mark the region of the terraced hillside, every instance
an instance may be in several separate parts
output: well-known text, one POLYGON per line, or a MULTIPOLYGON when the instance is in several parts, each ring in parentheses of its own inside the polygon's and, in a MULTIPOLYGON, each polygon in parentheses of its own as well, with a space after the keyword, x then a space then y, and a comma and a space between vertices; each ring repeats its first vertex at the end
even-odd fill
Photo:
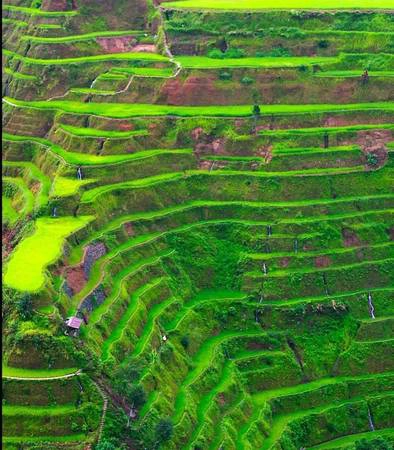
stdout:
POLYGON ((167 2, 138 0, 3 0, 3 330, 3 449, 79 449, 254 450, 393 449, 394 437, 394 250, 394 85, 394 1, 218 0, 183 0, 167 2))

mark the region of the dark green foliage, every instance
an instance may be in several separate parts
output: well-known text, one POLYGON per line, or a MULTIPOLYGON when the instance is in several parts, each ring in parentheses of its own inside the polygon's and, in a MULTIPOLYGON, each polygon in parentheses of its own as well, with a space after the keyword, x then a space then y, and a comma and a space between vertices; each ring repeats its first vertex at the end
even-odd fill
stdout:
POLYGON ((373 166, 377 166, 379 161, 377 155, 373 153, 367 153, 367 161, 368 165, 373 166))
POLYGON ((230 80, 232 78, 232 74, 229 72, 220 72, 219 77, 222 80, 230 80))
POLYGON ((245 52, 243 49, 235 48, 230 48, 224 52, 220 50, 216 49, 211 50, 208 54, 208 57, 216 59, 226 59, 237 58, 241 58, 245 56, 245 52))
POLYGON ((95 446, 95 450, 117 450, 117 447, 109 441, 104 440, 95 446))
POLYGON ((356 450, 392 450, 393 447, 391 443, 387 442, 384 438, 378 437, 378 438, 370 440, 366 439, 363 439, 359 441, 357 441, 355 446, 356 450))
POLYGON ((259 105, 255 104, 253 107, 252 111, 254 116, 259 116, 261 112, 260 107, 259 105))
POLYGON ((249 85, 253 83, 255 81, 251 78, 246 76, 241 79, 241 83, 245 85, 249 85))
POLYGON ((161 419, 158 423, 156 427, 156 437, 158 442, 161 443, 170 440, 172 436, 173 432, 173 424, 171 420, 169 419, 161 419))
POLYGON ((27 320, 31 319, 33 312, 33 304, 31 296, 28 294, 22 294, 19 298, 16 303, 16 308, 18 312, 18 313, 22 320, 27 320))

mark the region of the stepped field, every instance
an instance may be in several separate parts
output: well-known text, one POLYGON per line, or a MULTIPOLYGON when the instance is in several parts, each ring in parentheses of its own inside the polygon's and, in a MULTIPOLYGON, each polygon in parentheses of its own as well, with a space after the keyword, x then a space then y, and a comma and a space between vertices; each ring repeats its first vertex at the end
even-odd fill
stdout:
POLYGON ((175 1, 119 0, 3 0, 2 235, 3 289, 3 411, 3 449, 144 450, 392 450, 394 445, 394 94, 394 4, 392 0, 242 0, 179 0, 175 1))

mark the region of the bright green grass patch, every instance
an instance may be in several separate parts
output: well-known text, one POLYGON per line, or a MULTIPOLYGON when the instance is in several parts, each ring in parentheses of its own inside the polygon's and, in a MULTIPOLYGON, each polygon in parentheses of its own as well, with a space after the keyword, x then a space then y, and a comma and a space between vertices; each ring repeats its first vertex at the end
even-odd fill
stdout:
POLYGON ((87 128, 77 127, 69 125, 64 124, 60 124, 58 127, 70 134, 77 136, 83 137, 104 138, 118 138, 116 139, 128 138, 134 136, 145 136, 149 134, 148 130, 144 129, 140 130, 124 131, 103 130, 91 128, 87 128))
MULTIPOLYGON (((317 77, 328 78, 361 78, 363 71, 361 70, 344 70, 342 71, 329 71, 325 72, 323 71, 313 75, 317 77)), ((369 72, 369 77, 394 77, 394 71, 373 71, 369 72)))
POLYGON ((112 68, 110 74, 126 74, 138 76, 143 77, 157 77, 168 78, 173 74, 173 70, 170 68, 162 68, 140 67, 132 67, 130 68, 112 68))
POLYGON ((10 24, 21 27, 27 27, 28 25, 28 23, 24 21, 19 20, 11 18, 2 18, 2 23, 5 24, 10 24))
POLYGON ((125 80, 129 78, 129 76, 125 73, 117 73, 107 72, 101 74, 97 77, 97 81, 103 81, 125 80))
POLYGON ((3 54, 18 60, 20 60, 27 64, 48 65, 56 65, 79 64, 94 62, 117 61, 139 61, 143 60, 152 61, 168 61, 167 57, 157 54, 140 52, 142 53, 131 52, 123 53, 107 54, 88 56, 71 58, 55 59, 42 59, 26 57, 11 51, 3 49, 3 54))
POLYGON ((139 35, 145 33, 141 30, 137 31, 127 30, 125 31, 101 31, 78 35, 65 36, 57 37, 46 37, 25 35, 20 38, 24 41, 29 41, 35 43, 47 44, 68 43, 78 42, 83 41, 90 40, 102 37, 114 37, 118 36, 139 35))
POLYGON ((367 130, 374 130, 383 129, 394 130, 394 124, 369 124, 363 125, 359 125, 354 125, 335 127, 313 127, 309 128, 287 129, 267 130, 263 130, 259 132, 261 135, 274 136, 279 136, 306 135, 312 134, 311 135, 327 133, 334 133, 353 132, 367 130))
POLYGON ((30 406, 8 405, 3 405, 2 409, 2 413, 7 416, 11 416, 26 415, 36 416, 57 415, 70 414, 77 411, 74 405, 47 406, 30 406))
POLYGON ((41 369, 29 369, 10 367, 3 364, 2 367, 2 377, 9 377, 32 378, 49 378, 60 377, 71 374, 76 373, 78 369, 74 367, 73 368, 53 369, 47 369, 49 370, 41 369))
POLYGON ((45 276, 44 272, 47 266, 54 261, 61 255, 62 245, 66 237, 83 227, 93 219, 92 215, 91 216, 73 217, 51 218, 44 217, 36 219, 35 228, 33 234, 27 237, 20 242, 15 249, 5 269, 4 280, 4 284, 20 291, 31 292, 37 291, 42 287, 45 282, 45 276))
POLYGON ((2 436, 2 442, 7 443, 17 443, 21 442, 28 443, 33 442, 31 443, 50 442, 75 442, 80 443, 86 441, 86 434, 74 434, 76 435, 56 436, 42 436, 32 437, 26 436, 14 437, 10 437, 2 436))
MULTIPOLYGON (((48 110, 59 110, 63 112, 81 114, 92 114, 104 117, 123 118, 143 116, 161 116, 170 115, 184 117, 197 117, 202 116, 225 117, 235 117, 252 116, 252 105, 246 105, 194 106, 184 106, 149 104, 105 103, 84 103, 73 101, 53 100, 55 101, 26 101, 13 99, 5 97, 6 101, 14 106, 27 107, 48 110)), ((338 104, 317 104, 283 105, 279 104, 271 105, 260 105, 261 115, 291 114, 343 112, 349 111, 353 112, 368 111, 394 112, 394 103, 390 102, 372 102, 370 103, 338 104)), ((275 133, 276 129, 271 131, 275 133)))
POLYGON ((52 17, 73 16, 79 14, 78 10, 64 11, 45 11, 37 8, 33 8, 25 7, 3 4, 2 6, 5 10, 24 13, 29 15, 33 15, 45 17, 52 17))
POLYGON ((51 197, 65 197, 73 195, 77 193, 80 187, 97 181, 96 179, 81 179, 83 180, 68 178, 59 176, 55 178, 51 193, 51 197))
POLYGON ((3 223, 8 223, 11 227, 18 219, 19 215, 17 211, 13 208, 12 204, 12 200, 8 197, 2 196, 2 217, 3 223))
POLYGON ((247 57, 231 59, 218 59, 201 56, 180 56, 175 58, 184 68, 203 69, 230 68, 234 67, 271 68, 275 68, 298 67, 308 65, 320 65, 334 63, 339 61, 339 58, 333 57, 247 57))
POLYGON ((169 149, 160 149, 146 150, 131 154, 106 155, 100 156, 88 154, 68 152, 59 146, 46 139, 27 136, 20 136, 3 133, 3 140, 14 142, 35 142, 48 148, 52 152, 67 163, 80 166, 105 165, 119 164, 122 163, 147 158, 166 153, 179 154, 192 154, 192 149, 177 149, 173 150, 169 149))
POLYGON ((349 446, 359 440, 372 440, 381 437, 394 437, 394 428, 387 429, 382 429, 375 431, 371 431, 357 434, 349 435, 332 440, 309 448, 309 450, 323 450, 336 449, 343 448, 349 446))
POLYGON ((40 29, 48 30, 53 29, 63 29, 63 26, 59 24, 54 24, 40 23, 42 24, 37 24, 36 27, 40 29))
POLYGON ((36 76, 13 71, 9 68, 6 67, 4 70, 5 73, 11 76, 16 79, 21 80, 32 81, 36 81, 38 78, 36 76))
POLYGON ((182 0, 180 1, 166 2, 162 4, 163 7, 174 8, 209 9, 240 10, 280 9, 301 9, 305 10, 312 9, 331 9, 335 10, 340 9, 390 9, 394 8, 394 1, 392 0, 302 0, 245 0, 241 1, 233 0, 216 0, 213 2, 210 0, 182 0))
POLYGON ((70 88, 70 93, 86 95, 92 94, 93 95, 105 95, 112 96, 116 94, 116 91, 105 90, 101 89, 91 88, 72 88, 71 90, 70 88))

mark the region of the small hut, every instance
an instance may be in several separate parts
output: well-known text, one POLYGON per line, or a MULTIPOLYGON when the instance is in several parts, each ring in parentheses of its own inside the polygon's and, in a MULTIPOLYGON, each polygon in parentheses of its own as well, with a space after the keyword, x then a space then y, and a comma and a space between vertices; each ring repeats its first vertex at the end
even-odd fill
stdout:
POLYGON ((83 320, 75 316, 72 316, 65 321, 65 326, 66 324, 67 329, 65 333, 66 334, 73 337, 77 336, 83 320))

